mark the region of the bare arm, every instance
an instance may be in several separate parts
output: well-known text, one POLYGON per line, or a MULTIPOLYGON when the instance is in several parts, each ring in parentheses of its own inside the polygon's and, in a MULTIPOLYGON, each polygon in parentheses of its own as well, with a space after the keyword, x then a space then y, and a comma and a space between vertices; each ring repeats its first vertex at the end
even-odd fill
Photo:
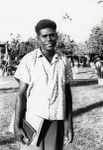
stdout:
POLYGON ((17 95, 16 103, 15 108, 15 118, 14 127, 14 131, 15 135, 18 140, 22 140, 25 136, 25 134, 22 129, 22 118, 26 117, 25 116, 26 106, 27 99, 26 101, 26 94, 28 86, 29 85, 23 82, 21 80, 19 84, 19 89, 17 95))
POLYGON ((65 85, 67 86, 65 88, 66 102, 66 114, 65 129, 65 136, 69 138, 70 142, 72 142, 74 134, 73 129, 73 123, 72 108, 72 98, 71 91, 69 83, 65 85))

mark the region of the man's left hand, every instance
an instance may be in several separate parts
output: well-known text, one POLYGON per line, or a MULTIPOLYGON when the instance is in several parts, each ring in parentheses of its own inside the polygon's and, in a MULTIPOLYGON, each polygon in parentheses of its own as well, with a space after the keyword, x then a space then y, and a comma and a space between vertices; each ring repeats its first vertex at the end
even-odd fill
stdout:
POLYGON ((66 144, 66 145, 73 142, 74 133, 73 130, 73 126, 70 122, 66 121, 65 122, 65 131, 64 135, 65 133, 64 138, 64 144, 66 144))
POLYGON ((69 145, 68 144, 73 142, 73 136, 74 138, 73 131, 72 130, 68 130, 66 133, 65 137, 64 138, 65 141, 64 142, 65 145, 69 145))

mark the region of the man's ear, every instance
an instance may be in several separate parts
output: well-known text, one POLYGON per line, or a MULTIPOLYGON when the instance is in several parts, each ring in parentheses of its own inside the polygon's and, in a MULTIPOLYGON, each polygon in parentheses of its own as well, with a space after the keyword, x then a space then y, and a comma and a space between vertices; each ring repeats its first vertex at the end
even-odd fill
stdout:
POLYGON ((37 37, 38 42, 40 42, 40 38, 38 34, 37 37))
POLYGON ((39 40, 39 35, 37 35, 37 39, 39 40))
POLYGON ((39 47, 40 45, 40 39, 39 35, 37 35, 38 45, 39 47))
POLYGON ((58 41, 58 33, 56 31, 56 38, 58 41))

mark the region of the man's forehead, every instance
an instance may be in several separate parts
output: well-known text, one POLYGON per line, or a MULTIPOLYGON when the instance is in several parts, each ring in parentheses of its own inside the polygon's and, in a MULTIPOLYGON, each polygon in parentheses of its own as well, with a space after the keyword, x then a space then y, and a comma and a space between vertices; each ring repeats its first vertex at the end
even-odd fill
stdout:
POLYGON ((51 28, 43 28, 45 29, 41 29, 40 32, 41 35, 48 34, 53 34, 57 32, 53 29, 51 28))

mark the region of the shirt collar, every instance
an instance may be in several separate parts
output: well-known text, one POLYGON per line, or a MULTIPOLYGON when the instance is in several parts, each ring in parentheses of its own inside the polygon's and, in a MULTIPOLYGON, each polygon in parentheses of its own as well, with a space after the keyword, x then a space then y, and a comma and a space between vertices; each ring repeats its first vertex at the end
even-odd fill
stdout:
POLYGON ((37 58, 43 57, 43 55, 40 49, 38 49, 37 58))
POLYGON ((57 56, 60 56, 56 53, 53 57, 51 64, 55 63, 56 62, 57 62, 59 57, 57 56))
MULTIPOLYGON (((58 59, 59 55, 58 53, 55 53, 52 60, 51 64, 55 63, 58 59)), ((40 58, 44 56, 40 49, 38 49, 37 58, 40 58)))

